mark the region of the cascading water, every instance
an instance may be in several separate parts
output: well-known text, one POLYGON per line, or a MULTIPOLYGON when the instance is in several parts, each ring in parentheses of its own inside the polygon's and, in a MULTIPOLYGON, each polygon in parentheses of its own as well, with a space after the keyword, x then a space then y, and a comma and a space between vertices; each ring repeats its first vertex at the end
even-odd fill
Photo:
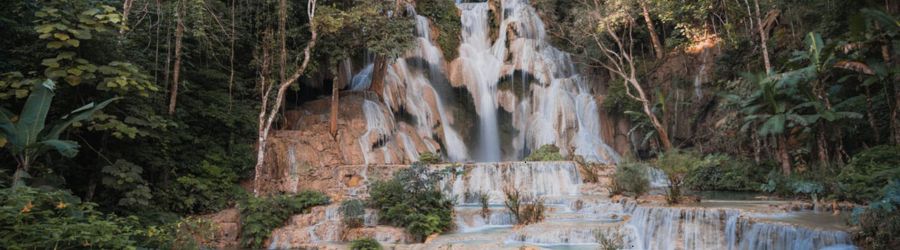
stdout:
MULTIPOLYGON (((384 84, 383 101, 388 109, 389 113, 406 112, 415 117, 413 125, 417 136, 413 137, 408 134, 399 133, 405 150, 405 156, 411 161, 418 160, 419 152, 415 150, 415 139, 420 138, 430 152, 437 152, 437 147, 432 142, 435 129, 439 124, 444 150, 450 161, 464 161, 468 159, 468 150, 460 136, 450 125, 452 122, 446 110, 440 95, 431 84, 436 75, 443 74, 444 60, 439 48, 433 45, 430 36, 430 24, 427 18, 416 15, 416 23, 417 47, 407 52, 403 58, 399 58, 387 68, 384 84), (424 65, 409 65, 406 59, 416 59, 424 61, 424 65)), ((350 89, 356 91, 367 90, 371 82, 373 65, 368 65, 352 79, 350 89)), ((414 13, 414 9, 409 9, 408 12, 414 13)))
POLYGON ((503 66, 501 53, 498 46, 491 46, 489 35, 490 31, 490 22, 488 5, 484 3, 471 4, 467 3, 458 5, 462 12, 461 16, 462 28, 462 42, 459 48, 459 59, 462 63, 460 70, 465 77, 463 80, 474 98, 479 119, 478 123, 479 133, 480 154, 478 156, 481 161, 493 162, 500 161, 501 157, 499 132, 497 119, 496 84, 500 78, 501 68, 503 66))
POLYGON ((588 162, 610 163, 619 161, 619 155, 602 141, 599 114, 596 102, 583 78, 576 69, 570 55, 552 46, 547 41, 543 23, 530 5, 525 0, 506 0, 501 3, 502 13, 496 41, 490 41, 491 16, 489 3, 458 3, 463 27, 463 41, 459 49, 460 57, 453 63, 451 76, 472 93, 479 118, 479 142, 482 148, 482 161, 492 161, 505 158, 521 158, 530 150, 549 144, 558 146, 564 155, 580 156, 588 162), (513 115, 511 124, 518 133, 510 142, 500 142, 497 108, 501 108, 513 115), (511 151, 501 156, 500 144, 512 145, 511 151))

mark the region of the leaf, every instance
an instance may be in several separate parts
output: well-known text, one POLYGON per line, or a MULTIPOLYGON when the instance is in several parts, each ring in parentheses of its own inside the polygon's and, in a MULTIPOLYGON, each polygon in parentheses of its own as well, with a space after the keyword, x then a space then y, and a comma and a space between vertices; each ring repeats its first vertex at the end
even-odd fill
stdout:
POLYGON ((842 60, 835 63, 834 67, 849 70, 868 75, 874 75, 875 71, 864 63, 856 61, 842 60))
POLYGON ((88 119, 97 111, 105 107, 114 101, 121 99, 121 97, 115 97, 117 98, 112 98, 98 104, 91 103, 83 106, 74 110, 62 118, 63 120, 62 122, 54 126, 52 130, 44 137, 47 139, 58 139, 61 133, 70 126, 74 123, 88 119))
POLYGON ((62 41, 66 41, 70 39, 70 36, 67 34, 59 32, 58 32, 54 34, 54 37, 62 41))
POLYGON ((778 115, 775 115, 766 120, 766 122, 760 127, 759 132, 760 136, 775 135, 783 133, 785 126, 786 116, 782 114, 778 115))
POLYGON ((52 41, 47 44, 47 48, 52 49, 58 49, 63 47, 64 45, 64 43, 57 41, 52 41))
POLYGON ((74 47, 79 47, 80 45, 80 41, 76 39, 72 39, 65 41, 70 45, 74 47))
POLYGON ((69 158, 71 158, 77 155, 79 146, 76 141, 64 140, 45 140, 40 142, 41 145, 48 147, 55 150, 63 156, 69 158))
POLYGON ((44 128, 48 111, 54 95, 53 90, 56 84, 51 80, 47 80, 35 86, 28 98, 20 116, 20 119, 16 126, 17 128, 17 134, 22 143, 21 145, 27 146, 36 142, 39 134, 44 128))

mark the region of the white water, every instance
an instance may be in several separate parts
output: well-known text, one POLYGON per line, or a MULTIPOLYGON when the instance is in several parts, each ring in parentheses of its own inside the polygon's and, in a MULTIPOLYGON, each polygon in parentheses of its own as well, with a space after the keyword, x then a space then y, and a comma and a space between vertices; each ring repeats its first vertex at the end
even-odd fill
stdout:
POLYGON ((506 0, 501 3, 502 18, 498 27, 493 27, 498 31, 497 40, 491 41, 489 36, 491 15, 488 3, 457 3, 462 13, 463 33, 463 44, 459 47, 460 57, 455 64, 458 68, 456 73, 474 98, 479 119, 480 143, 486 156, 478 160, 489 161, 505 158, 522 158, 527 152, 548 144, 556 145, 564 155, 577 155, 589 162, 611 163, 619 160, 619 155, 603 141, 601 135, 601 122, 596 102, 583 77, 578 73, 570 55, 552 46, 547 41, 543 23, 530 5, 525 0, 506 0), (498 106, 513 114, 512 124, 519 132, 511 142, 499 142, 497 131, 497 112, 498 106), (498 83, 502 77, 513 80, 511 90, 498 91, 498 83), (514 152, 509 152, 505 157, 500 155, 500 145, 510 143, 514 152), (520 91, 531 90, 525 93, 515 94, 516 88, 520 91), (535 82, 525 82, 531 75, 535 82))
MULTIPOLYGON (((452 122, 446 111, 441 97, 431 84, 431 74, 443 74, 444 60, 440 50, 432 44, 428 19, 421 16, 416 16, 417 46, 403 57, 396 60, 387 68, 382 96, 389 113, 407 112, 415 118, 415 124, 411 124, 415 129, 415 136, 404 134, 401 130, 398 136, 402 141, 405 155, 410 162, 418 160, 420 149, 416 149, 416 139, 420 140, 426 146, 425 150, 436 153, 438 148, 433 142, 439 138, 434 138, 436 128, 440 127, 440 137, 443 143, 443 149, 450 161, 464 161, 469 158, 468 150, 460 136, 451 126, 452 122), (427 65, 411 65, 407 64, 407 58, 424 60, 427 65), (416 70, 424 66, 425 70, 416 70)), ((350 89, 356 91, 368 89, 372 79, 373 65, 369 64, 353 78, 350 89)), ((372 163, 367 159, 366 164, 372 163)), ((378 163, 392 163, 386 161, 378 163)))
POLYGON ((479 161, 496 162, 501 159, 500 142, 497 116, 496 85, 500 78, 503 54, 500 50, 501 46, 492 46, 489 39, 490 27, 490 21, 488 5, 484 4, 462 4, 458 5, 461 10, 462 34, 462 42, 459 49, 460 70, 465 77, 463 81, 475 99, 476 109, 479 116, 478 126, 479 130, 479 161))

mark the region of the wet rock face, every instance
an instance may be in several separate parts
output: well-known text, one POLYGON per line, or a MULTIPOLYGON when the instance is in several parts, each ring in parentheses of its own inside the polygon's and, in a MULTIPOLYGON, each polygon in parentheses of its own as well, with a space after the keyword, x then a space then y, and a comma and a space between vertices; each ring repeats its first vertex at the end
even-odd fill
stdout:
POLYGON ((211 245, 219 249, 224 249, 237 248, 240 244, 239 238, 241 230, 240 223, 240 214, 237 208, 230 208, 217 213, 204 216, 205 220, 206 218, 216 226, 215 232, 211 241, 211 245))
POLYGON ((292 249, 328 246, 330 244, 350 241, 363 238, 372 238, 384 244, 397 244, 410 242, 411 237, 401 228, 374 225, 373 213, 367 212, 365 225, 360 228, 346 228, 341 220, 338 203, 327 206, 314 207, 310 213, 293 216, 286 225, 273 231, 272 236, 267 243, 270 249, 292 249))

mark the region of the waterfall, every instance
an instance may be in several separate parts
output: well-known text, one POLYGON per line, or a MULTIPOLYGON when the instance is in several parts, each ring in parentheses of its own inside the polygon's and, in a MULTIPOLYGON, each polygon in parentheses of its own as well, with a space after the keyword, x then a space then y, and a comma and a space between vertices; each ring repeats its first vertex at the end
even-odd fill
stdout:
POLYGON ((479 118, 479 141, 483 155, 479 161, 494 161, 498 159, 525 156, 528 151, 549 144, 556 145, 563 155, 578 156, 589 162, 610 163, 619 161, 619 155, 604 142, 601 136, 601 121, 597 104, 584 78, 578 72, 570 55, 554 47, 547 42, 544 24, 526 0, 506 0, 501 3, 502 18, 499 25, 497 39, 492 42, 490 36, 491 13, 489 3, 457 3, 458 8, 462 11, 463 41, 459 49, 460 57, 454 62, 456 79, 472 93, 479 118), (510 142, 500 142, 497 114, 498 107, 513 114, 512 126, 518 131, 510 142), (500 144, 512 146, 506 156, 501 155, 500 144), (500 88, 501 83, 510 86, 500 88))
POLYGON ((366 124, 367 130, 358 140, 363 154, 366 165, 375 162, 377 151, 381 151, 382 159, 383 163, 388 163, 392 162, 389 150, 384 144, 388 142, 394 128, 393 120, 390 116, 386 116, 381 107, 375 102, 367 100, 363 102, 363 112, 366 118, 366 124))
POLYGON ((489 36, 490 30, 490 22, 489 11, 487 3, 467 3, 458 5, 461 10, 462 36, 462 42, 459 48, 459 55, 465 84, 475 99, 476 109, 479 116, 478 122, 480 151, 479 160, 489 162, 496 162, 501 160, 500 142, 497 115, 497 104, 495 99, 497 88, 496 84, 500 77, 500 72, 503 65, 501 58, 491 45, 489 36))
POLYGON ((669 183, 667 175, 664 171, 658 168, 654 167, 648 167, 647 170, 647 176, 650 182, 650 186, 653 188, 663 188, 668 187, 669 183))
MULTIPOLYGON (((452 121, 446 111, 441 96, 432 85, 436 75, 443 74, 444 60, 440 50, 432 42, 430 38, 430 24, 427 18, 416 15, 416 47, 408 52, 402 57, 394 61, 387 69, 384 81, 383 100, 389 113, 407 112, 414 117, 415 138, 409 135, 399 135, 406 157, 411 161, 418 161, 419 151, 415 147, 415 139, 421 138, 428 151, 435 153, 438 149, 433 143, 435 133, 434 129, 440 125, 440 132, 445 152, 449 160, 458 162, 468 160, 468 151, 460 135, 450 126, 452 121), (421 59, 425 65, 410 65, 407 59, 421 59)), ((350 89, 354 91, 367 90, 371 83, 374 66, 370 64, 352 78, 350 89)))

